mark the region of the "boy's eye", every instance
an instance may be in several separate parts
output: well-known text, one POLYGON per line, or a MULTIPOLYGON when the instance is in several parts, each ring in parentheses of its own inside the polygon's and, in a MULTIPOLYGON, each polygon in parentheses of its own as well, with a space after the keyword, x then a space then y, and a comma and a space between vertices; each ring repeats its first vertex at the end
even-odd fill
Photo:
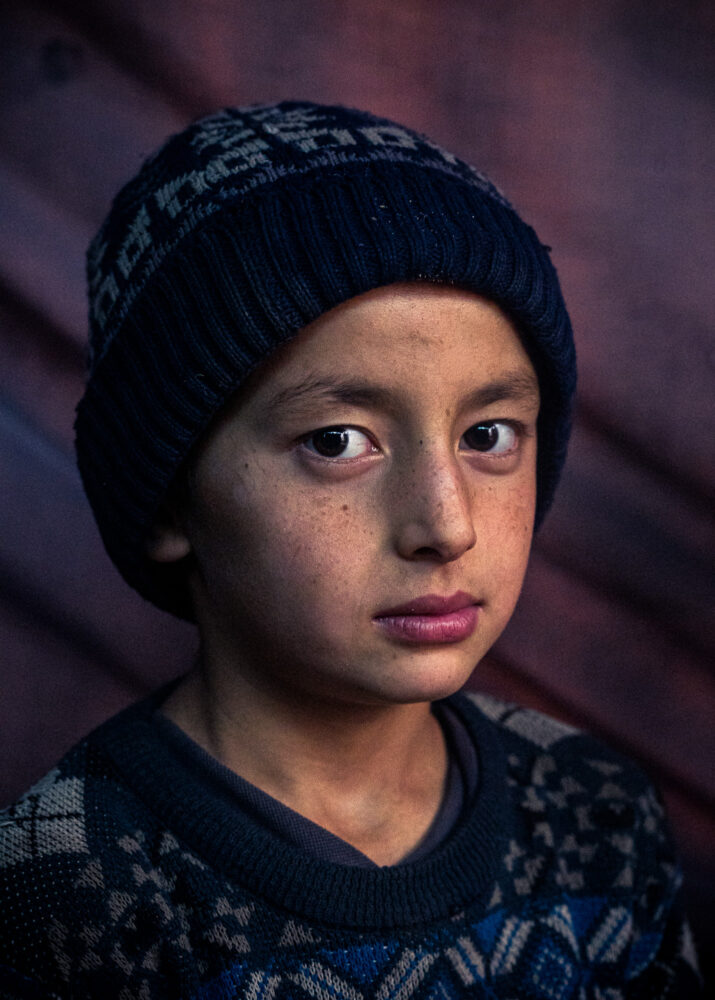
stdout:
POLYGON ((369 454, 375 449, 367 434, 352 427, 333 426, 320 429, 310 434, 304 441, 305 447, 313 453, 325 458, 353 459, 369 454))
POLYGON ((518 430, 510 424, 502 421, 490 421, 476 424, 469 428, 462 437, 461 442, 469 449, 497 456, 505 456, 515 451, 519 442, 518 430))

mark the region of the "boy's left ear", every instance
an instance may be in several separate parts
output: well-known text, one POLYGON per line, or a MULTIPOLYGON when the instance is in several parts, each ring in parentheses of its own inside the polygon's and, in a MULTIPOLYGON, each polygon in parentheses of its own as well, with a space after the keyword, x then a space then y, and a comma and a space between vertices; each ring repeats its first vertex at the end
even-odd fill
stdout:
POLYGON ((160 563, 171 563, 181 560, 191 552, 191 544, 176 514, 169 504, 165 504, 160 510, 156 520, 146 540, 146 552, 149 558, 160 563))

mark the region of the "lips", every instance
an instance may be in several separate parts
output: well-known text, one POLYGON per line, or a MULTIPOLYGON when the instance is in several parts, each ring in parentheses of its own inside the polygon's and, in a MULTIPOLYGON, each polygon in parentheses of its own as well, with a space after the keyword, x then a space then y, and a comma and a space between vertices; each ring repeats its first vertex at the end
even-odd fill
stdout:
POLYGON ((428 595, 414 598, 403 604, 378 613, 375 617, 381 618, 410 615, 432 615, 436 616, 448 614, 470 606, 477 605, 481 603, 478 599, 462 590, 450 596, 428 595))
POLYGON ((469 637, 476 627, 479 615, 480 602, 471 595, 461 591, 449 596, 427 595, 415 598, 405 603, 378 613, 374 618, 375 624, 390 638, 409 643, 431 644, 459 642, 469 637))

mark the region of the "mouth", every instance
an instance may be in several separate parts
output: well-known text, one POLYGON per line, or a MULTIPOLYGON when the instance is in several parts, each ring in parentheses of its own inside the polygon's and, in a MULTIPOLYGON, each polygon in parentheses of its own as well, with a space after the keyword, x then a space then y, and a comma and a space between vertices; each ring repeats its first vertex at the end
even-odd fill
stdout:
POLYGON ((376 625, 391 638, 408 643, 431 644, 460 642, 469 637, 476 627, 482 602, 471 595, 461 591, 449 596, 427 595, 415 598, 401 605, 380 612, 372 618, 376 625))

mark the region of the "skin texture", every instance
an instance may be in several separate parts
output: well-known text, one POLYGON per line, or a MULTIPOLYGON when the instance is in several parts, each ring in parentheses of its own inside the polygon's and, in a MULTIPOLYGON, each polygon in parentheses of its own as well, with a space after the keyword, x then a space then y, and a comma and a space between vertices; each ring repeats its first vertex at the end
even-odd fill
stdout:
POLYGON ((522 585, 533 529, 539 388, 530 361, 511 322, 496 305, 470 292, 428 285, 397 285, 368 292, 326 313, 303 331, 249 381, 207 434, 189 473, 185 501, 158 524, 149 549, 153 558, 167 563, 192 553, 191 590, 202 640, 202 661, 164 705, 166 714, 226 765, 295 809, 357 846, 380 864, 392 864, 419 843, 439 807, 446 770, 446 750, 429 703, 459 689, 507 624, 522 585), (381 626, 379 614, 424 595, 448 596, 462 591, 480 608, 473 634, 454 642, 408 642, 381 626), (347 450, 331 458, 319 453, 332 438, 313 433, 324 427, 347 428, 347 450), (484 434, 469 429, 491 421, 497 446, 484 451, 484 434))

